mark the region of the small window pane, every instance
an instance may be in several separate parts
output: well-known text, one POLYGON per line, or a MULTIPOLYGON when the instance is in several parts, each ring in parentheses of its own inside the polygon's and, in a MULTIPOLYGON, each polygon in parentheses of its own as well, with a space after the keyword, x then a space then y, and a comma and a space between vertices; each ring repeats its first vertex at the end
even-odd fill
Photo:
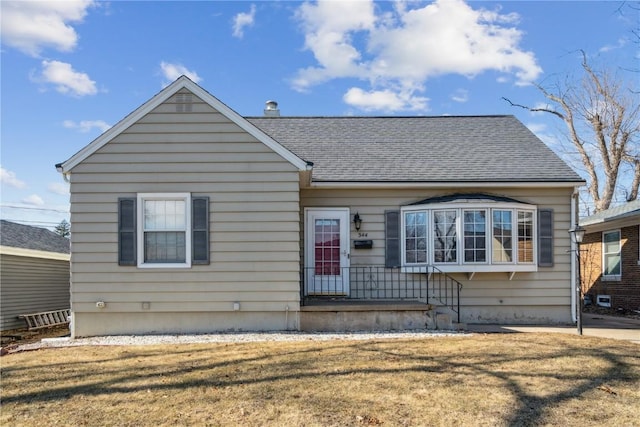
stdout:
POLYGON ((406 263, 427 263, 427 245, 426 241, 427 229, 427 219, 426 212, 406 212, 405 216, 405 259, 406 263))
POLYGON ((144 230, 184 230, 186 224, 185 205, 185 200, 146 200, 144 203, 144 230))
POLYGON ((502 263, 509 263, 513 261, 512 234, 512 210, 493 210, 493 245, 492 258, 493 262, 502 263))
POLYGON ((457 210, 444 210, 442 211, 434 211, 433 215, 434 227, 434 262, 441 263, 457 263, 457 232, 456 227, 457 221, 457 210))
POLYGON ((518 211, 518 263, 533 263, 533 212, 527 211, 518 211))
POLYGON ((145 232, 145 263, 182 263, 186 262, 186 255, 185 251, 186 245, 184 232, 145 232))
POLYGON ((486 212, 483 210, 469 210, 464 212, 464 262, 471 263, 482 262, 486 262, 486 212))

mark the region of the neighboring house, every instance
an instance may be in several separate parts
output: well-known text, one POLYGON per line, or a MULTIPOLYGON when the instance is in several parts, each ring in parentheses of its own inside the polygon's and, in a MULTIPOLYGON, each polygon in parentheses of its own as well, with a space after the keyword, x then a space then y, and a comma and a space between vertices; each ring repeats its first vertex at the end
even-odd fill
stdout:
POLYGON ((608 209, 580 220, 580 225, 585 228, 585 235, 581 247, 581 275, 583 292, 592 303, 616 309, 620 308, 640 311, 640 200, 636 200, 614 208, 608 209))
POLYGON ((70 240, 49 230, 2 220, 0 226, 0 330, 16 329, 26 327, 25 321, 20 319, 19 315, 39 312, 68 309, 70 304, 70 240))
POLYGON ((72 336, 130 333, 200 332, 227 330, 389 329, 399 327, 425 327, 426 302, 459 313, 462 322, 571 323, 575 300, 568 230, 575 225, 576 188, 584 181, 513 116, 446 117, 280 117, 275 102, 268 102, 264 117, 244 118, 183 75, 68 160, 56 166, 70 182, 72 238, 72 336))

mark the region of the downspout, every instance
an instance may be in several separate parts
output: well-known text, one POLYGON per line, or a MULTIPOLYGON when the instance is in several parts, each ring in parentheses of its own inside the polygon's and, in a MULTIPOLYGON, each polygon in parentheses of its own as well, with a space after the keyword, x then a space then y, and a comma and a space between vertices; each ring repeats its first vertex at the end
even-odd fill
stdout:
MULTIPOLYGON (((577 323, 577 305, 576 292, 578 284, 577 281, 577 258, 576 253, 577 249, 577 245, 574 241, 574 239, 569 236, 570 244, 570 258, 571 280, 570 278, 571 286, 571 303, 572 321, 577 323)), ((579 187, 574 187, 574 191, 571 200, 571 211, 570 230, 574 230, 578 223, 578 217, 579 187)))
MULTIPOLYGON (((70 335, 72 340, 76 338, 75 325, 75 314, 73 310, 72 301, 72 296, 69 301, 70 307, 69 321, 69 325, 70 335)), ((70 183, 69 174, 71 173, 64 171, 62 162, 55 165, 56 170, 61 174, 65 182, 70 183)), ((69 283, 71 295, 73 295, 73 283, 70 275, 69 283)), ((72 261, 70 257, 69 265, 71 273, 71 263, 72 261)))

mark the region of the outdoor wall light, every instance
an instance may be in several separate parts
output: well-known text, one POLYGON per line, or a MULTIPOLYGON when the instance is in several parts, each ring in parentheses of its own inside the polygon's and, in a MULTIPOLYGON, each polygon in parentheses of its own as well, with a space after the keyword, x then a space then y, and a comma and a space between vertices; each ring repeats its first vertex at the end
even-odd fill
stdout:
POLYGON ((582 243, 585 233, 585 229, 579 225, 572 229, 568 232, 573 236, 575 243, 580 244, 582 243))
POLYGON ((359 231, 361 227, 362 221, 360 217, 358 211, 354 216, 353 222, 357 231, 359 231))

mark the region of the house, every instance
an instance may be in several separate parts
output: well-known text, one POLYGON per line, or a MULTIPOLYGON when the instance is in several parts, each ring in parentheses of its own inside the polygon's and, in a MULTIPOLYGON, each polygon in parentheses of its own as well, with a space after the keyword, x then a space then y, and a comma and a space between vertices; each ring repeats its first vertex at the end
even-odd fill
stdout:
POLYGON ((582 290, 587 300, 600 306, 617 309, 640 310, 640 199, 606 210, 580 220, 580 225, 585 228, 585 234, 580 247, 582 290))
POLYGON ((1 220, 0 229, 0 330, 16 329, 25 327, 25 322, 18 317, 23 314, 68 309, 70 302, 70 240, 46 229, 1 220))
POLYGON ((575 301, 568 230, 576 223, 576 189, 584 181, 513 116, 455 117, 280 117, 276 102, 268 102, 264 117, 243 117, 183 75, 68 160, 55 166, 70 181, 72 247, 72 336, 132 333, 205 332, 220 330, 310 330, 422 328, 439 315, 448 315, 461 322, 571 323, 575 301))

